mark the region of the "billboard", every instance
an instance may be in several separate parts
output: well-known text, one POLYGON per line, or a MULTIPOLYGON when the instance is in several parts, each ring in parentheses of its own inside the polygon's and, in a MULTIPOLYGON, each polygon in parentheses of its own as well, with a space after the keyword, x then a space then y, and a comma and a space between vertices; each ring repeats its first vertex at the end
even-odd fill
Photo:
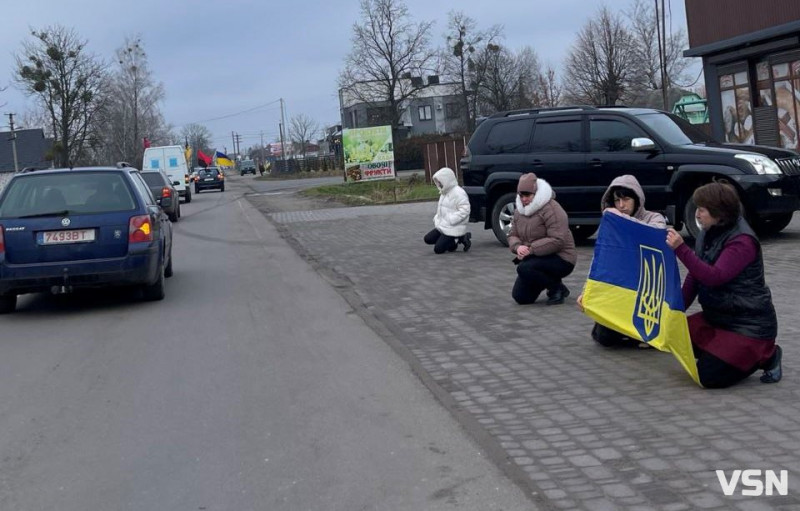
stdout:
POLYGON ((343 130, 343 145, 345 168, 345 178, 347 182, 387 179, 394 179, 395 175, 392 131, 391 126, 383 126, 343 130))

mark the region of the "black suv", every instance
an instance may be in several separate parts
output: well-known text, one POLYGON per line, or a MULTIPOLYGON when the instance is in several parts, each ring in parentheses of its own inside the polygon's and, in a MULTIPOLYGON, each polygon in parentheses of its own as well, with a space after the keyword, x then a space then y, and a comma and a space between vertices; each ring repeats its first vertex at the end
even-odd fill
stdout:
POLYGON ((794 151, 762 146, 721 144, 676 115, 653 109, 617 107, 559 107, 555 108, 500 112, 482 121, 471 137, 460 164, 464 186, 471 203, 471 222, 484 221, 487 229, 492 228, 498 240, 505 244, 515 206, 516 184, 521 173, 533 172, 550 183, 557 194, 557 199, 569 215, 570 226, 577 240, 585 240, 595 232, 601 219, 600 204, 602 195, 615 176, 633 174, 645 190, 647 209, 664 212, 678 230, 685 224, 690 235, 696 236, 699 231, 694 215, 696 207, 690 197, 695 189, 717 177, 723 177, 737 186, 748 220, 761 234, 777 233, 789 224, 795 210, 800 209, 800 156, 794 151))
POLYGON ((244 176, 245 174, 250 173, 256 176, 256 163, 252 160, 244 160, 239 163, 240 176, 244 176))

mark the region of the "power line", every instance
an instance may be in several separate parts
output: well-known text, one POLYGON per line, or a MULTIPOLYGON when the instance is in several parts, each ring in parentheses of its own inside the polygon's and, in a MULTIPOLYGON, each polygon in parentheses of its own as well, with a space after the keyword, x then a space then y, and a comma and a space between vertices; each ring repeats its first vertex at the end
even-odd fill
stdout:
POLYGON ((265 104, 261 105, 238 112, 201 121, 197 121, 193 123, 187 123, 181 126, 185 126, 189 124, 200 124, 228 118, 233 117, 261 109, 281 101, 282 100, 278 99, 265 104))

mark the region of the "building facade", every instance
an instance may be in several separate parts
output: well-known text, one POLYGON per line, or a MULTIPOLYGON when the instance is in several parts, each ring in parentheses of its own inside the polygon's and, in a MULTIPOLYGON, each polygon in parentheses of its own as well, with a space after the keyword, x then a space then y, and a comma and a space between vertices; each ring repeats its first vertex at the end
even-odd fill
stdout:
MULTIPOLYGON (((400 124, 397 131, 407 136, 431 134, 461 133, 465 131, 466 123, 466 116, 459 101, 459 96, 455 94, 455 84, 446 83, 440 84, 437 76, 430 76, 427 85, 405 102, 400 124)), ((343 89, 340 92, 341 123, 345 129, 358 128, 391 124, 391 114, 389 103, 378 98, 368 103, 343 89)))
POLYGON ((765 0, 755 3, 750 0, 685 0, 689 41, 689 49, 684 52, 684 57, 702 57, 708 105, 708 111, 712 132, 715 137, 726 142, 777 146, 800 151, 800 0, 765 0))

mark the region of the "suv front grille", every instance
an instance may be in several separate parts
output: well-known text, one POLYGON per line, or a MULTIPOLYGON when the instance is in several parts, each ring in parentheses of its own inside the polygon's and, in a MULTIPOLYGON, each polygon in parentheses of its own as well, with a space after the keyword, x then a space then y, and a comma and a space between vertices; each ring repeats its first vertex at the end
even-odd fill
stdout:
POLYGON ((800 156, 796 157, 784 158, 776 159, 775 161, 781 169, 786 175, 800 175, 800 156))

